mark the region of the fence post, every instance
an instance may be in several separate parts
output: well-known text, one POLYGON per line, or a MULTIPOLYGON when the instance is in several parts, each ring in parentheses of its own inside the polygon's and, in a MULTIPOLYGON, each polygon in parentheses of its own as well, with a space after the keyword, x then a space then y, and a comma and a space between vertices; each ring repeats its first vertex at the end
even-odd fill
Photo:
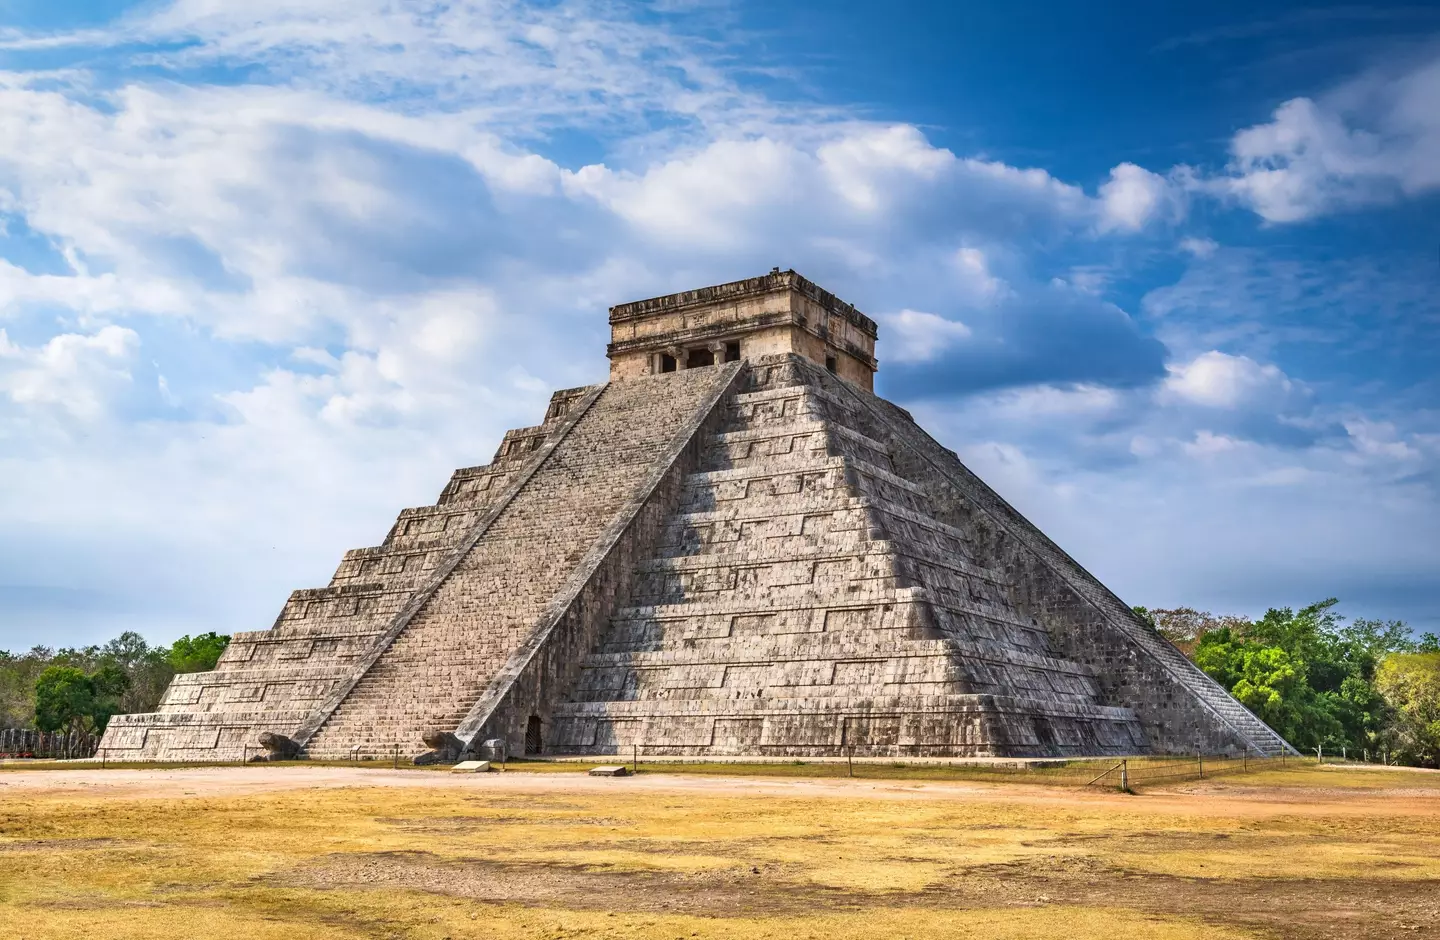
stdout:
POLYGON ((853 744, 847 748, 847 760, 848 776, 853 778, 853 744))
POLYGON ((638 743, 632 742, 632 773, 638 773, 638 743))
POLYGON ((1128 760, 1122 758, 1121 769, 1121 790, 1125 792, 1129 792, 1128 771, 1128 760))
POLYGON ((1197 758, 1199 770, 1199 778, 1203 780, 1204 778, 1203 758, 1203 754, 1197 754, 1197 758))
POLYGON ((398 744, 394 744, 392 747, 392 769, 398 770, 398 744))

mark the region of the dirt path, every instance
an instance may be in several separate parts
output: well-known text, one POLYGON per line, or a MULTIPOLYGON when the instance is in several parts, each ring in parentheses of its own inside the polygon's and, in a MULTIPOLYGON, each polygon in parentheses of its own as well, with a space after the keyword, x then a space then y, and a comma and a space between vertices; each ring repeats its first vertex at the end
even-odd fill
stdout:
POLYGON ((511 772, 466 775, 432 771, 323 766, 237 767, 163 769, 74 769, 0 772, 0 796, 83 795, 101 798, 165 798, 238 796, 299 790, 357 787, 390 787, 525 794, 682 793, 800 799, 823 798, 903 800, 981 800, 1007 803, 1098 808, 1107 804, 1182 815, 1270 816, 1280 812, 1297 815, 1370 815, 1382 807, 1387 814, 1440 813, 1440 789, 1395 786, 1363 790, 1317 786, 1257 787, 1241 776, 1152 790, 1137 797, 1106 790, 962 781, 950 782, 832 778, 802 779, 664 773, 615 778, 591 777, 581 772, 511 772))

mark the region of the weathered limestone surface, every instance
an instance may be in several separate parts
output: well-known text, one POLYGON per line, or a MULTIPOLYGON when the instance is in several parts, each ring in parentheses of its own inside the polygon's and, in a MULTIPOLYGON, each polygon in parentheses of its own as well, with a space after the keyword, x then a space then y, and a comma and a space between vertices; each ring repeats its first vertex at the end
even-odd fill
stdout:
POLYGON ((635 567, 629 605, 617 611, 596 650, 585 659, 570 702, 554 709, 550 746, 557 751, 611 753, 639 744, 648 753, 703 754, 1040 755, 1135 753, 1149 749, 1145 733, 1132 710, 1101 703, 1095 669, 1055 655, 1046 628, 1014 605, 1008 575, 976 559, 970 533, 930 517, 926 490, 896 473, 886 440, 876 440, 858 426, 861 413, 832 376, 791 355, 752 361, 750 390, 733 398, 726 425, 708 441, 702 466, 690 475, 655 556, 635 567))
POLYGON ((612 340, 607 351, 613 380, 653 373, 655 360, 663 352, 682 362, 690 352, 711 349, 723 356, 725 342, 732 339, 746 359, 794 352, 822 365, 831 359, 836 373, 867 390, 873 389, 877 324, 853 307, 793 271, 775 270, 764 276, 611 307, 612 340))
POLYGON ((766 276, 612 308, 611 383, 556 392, 541 425, 507 432, 491 464, 456 471, 435 505, 404 510, 381 545, 347 552, 328 587, 294 592, 270 630, 238 634, 214 671, 176 677, 157 713, 112 719, 101 748, 116 759, 233 759, 260 754, 327 757, 404 755, 442 762, 480 753, 481 742, 499 739, 509 754, 646 752, 683 755, 1070 756, 1151 753, 1276 753, 1289 747, 897 408, 871 394, 875 322, 798 275, 777 270, 766 276))

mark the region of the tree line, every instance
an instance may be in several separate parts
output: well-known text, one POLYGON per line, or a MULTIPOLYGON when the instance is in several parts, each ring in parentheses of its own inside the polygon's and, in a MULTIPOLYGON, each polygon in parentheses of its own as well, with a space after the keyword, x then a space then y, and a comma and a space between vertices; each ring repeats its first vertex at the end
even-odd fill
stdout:
POLYGON ((1199 611, 1192 608, 1134 610, 1254 713, 1302 751, 1440 768, 1440 638, 1431 632, 1415 638, 1404 622, 1344 618, 1335 610, 1338 600, 1331 598, 1300 609, 1271 608, 1259 620, 1199 611))
POLYGON ((32 728, 47 732, 102 734, 112 715, 155 711, 173 675, 213 669, 231 638, 212 632, 182 637, 169 646, 148 644, 138 633, 128 631, 102 645, 58 649, 38 645, 27 652, 15 654, 0 650, 0 728, 32 728))

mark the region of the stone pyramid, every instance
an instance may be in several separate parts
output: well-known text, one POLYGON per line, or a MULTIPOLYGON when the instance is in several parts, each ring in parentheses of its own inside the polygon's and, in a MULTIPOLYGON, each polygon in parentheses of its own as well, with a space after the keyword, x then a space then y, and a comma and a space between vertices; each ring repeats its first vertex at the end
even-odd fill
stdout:
POLYGON ((818 755, 1059 757, 1193 752, 1275 754, 1290 748, 896 407, 873 394, 875 323, 793 271, 769 275, 612 308, 609 382, 555 393, 541 425, 507 432, 491 464, 456 471, 434 506, 404 510, 381 545, 347 552, 328 587, 294 592, 271 629, 236 635, 214 672, 176 676, 157 713, 113 718, 101 745, 110 759, 233 760, 256 756, 452 758, 501 737, 512 754, 818 755))

